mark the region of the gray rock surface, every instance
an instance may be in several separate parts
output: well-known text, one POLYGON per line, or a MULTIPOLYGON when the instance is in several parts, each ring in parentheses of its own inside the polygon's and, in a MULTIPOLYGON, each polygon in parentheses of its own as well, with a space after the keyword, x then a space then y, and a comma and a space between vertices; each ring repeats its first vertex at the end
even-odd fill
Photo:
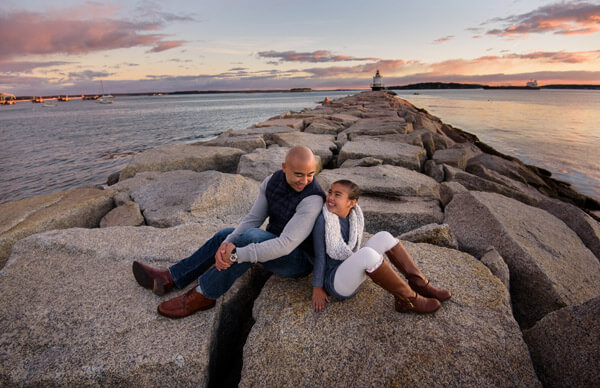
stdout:
MULTIPOLYGON (((400 235, 398 239, 409 241, 416 243, 425 243, 454 249, 458 249, 458 243, 449 225, 445 224, 438 224, 434 223, 432 224, 428 224, 400 235)), ((441 218, 444 218, 440 211, 441 218)))
POLYGON ((523 332, 524 338, 530 350, 536 372, 545 387, 597 387, 600 380, 600 330, 600 296, 578 305, 566 307, 547 315, 532 328, 523 332))
POLYGON ((266 121, 256 124, 255 125, 256 128, 271 127, 289 127, 296 130, 300 130, 304 128, 304 119, 300 118, 273 118, 266 121))
POLYGON ((387 117, 377 118, 365 118, 358 121, 340 133, 347 135, 355 133, 366 135, 378 135, 399 133, 401 134, 410 132, 413 126, 409 126, 404 119, 394 115, 390 116, 389 111, 385 113, 387 117))
POLYGON ((345 160, 352 159, 361 159, 367 157, 374 157, 381 160, 387 164, 400 166, 414 170, 420 171, 422 164, 426 158, 426 153, 425 149, 413 145, 396 142, 389 142, 375 139, 371 140, 366 139, 359 141, 350 141, 345 143, 340 151, 338 158, 338 164, 342 164, 345 160))
POLYGON ((233 130, 228 130, 220 135, 216 138, 208 141, 196 143, 197 145, 213 146, 237 148, 247 152, 251 152, 256 149, 262 149, 266 148, 266 143, 261 135, 257 134, 242 136, 232 136, 233 130))
POLYGON ((480 257, 490 245, 494 246, 506 262, 510 270, 512 299, 516 318, 523 327, 527 328, 547 314, 563 307, 581 303, 600 294, 600 263, 590 250, 585 247, 577 235, 561 221, 543 210, 526 205, 520 202, 494 193, 478 192, 456 194, 445 210, 445 222, 449 224, 457 237, 461 249, 480 257))
POLYGON ((258 149, 253 152, 244 155, 240 158, 237 173, 244 176, 255 180, 261 182, 269 175, 282 168, 282 164, 289 149, 286 147, 270 147, 267 149, 258 149))
POLYGON ((440 185, 440 201, 444 207, 450 202, 455 194, 459 193, 468 192, 468 191, 464 186, 457 182, 452 181, 450 182, 442 182, 440 185))
POLYGON ((337 151, 337 145, 334 143, 335 137, 331 135, 316 134, 301 132, 290 132, 286 133, 275 134, 273 137, 273 141, 277 144, 283 147, 306 146, 310 148, 314 154, 320 157, 323 165, 327 165, 333 158, 333 150, 337 151))
POLYGON ((159 229, 148 227, 120 227, 100 229, 70 229, 34 235, 17 243, 10 261, 0 273, 0 354, 0 386, 174 386, 206 386, 210 359, 221 302, 213 309, 179 320, 167 319, 156 314, 156 305, 177 293, 161 298, 138 286, 131 272, 132 260, 139 260, 158 266, 166 266, 194 252, 202 241, 210 237, 216 230, 196 223, 169 229, 159 229))
POLYGON ((383 164, 383 160, 372 157, 364 157, 366 158, 358 159, 349 159, 343 162, 339 167, 342 168, 367 167, 370 167, 379 165, 383 164))
POLYGON ((310 278, 294 280, 271 276, 252 310, 256 321, 244 348, 244 365, 239 387, 276 386, 370 387, 391 386, 540 387, 518 325, 512 317, 506 288, 475 258, 457 251, 425 244, 414 244, 407 242, 406 247, 425 274, 433 282, 452 291, 454 296, 433 315, 403 314, 394 311, 392 296, 367 279, 358 294, 348 300, 330 302, 323 313, 312 312, 310 278))
POLYGON ((30 235, 50 230, 77 227, 93 228, 99 225, 100 221, 113 207, 113 197, 117 191, 110 190, 88 189, 74 189, 72 190, 42 195, 8 203, 0 204, 0 269, 4 265, 10 254, 11 248, 15 242, 30 235))
POLYGON ((448 149, 444 149, 435 151, 432 158, 435 163, 439 165, 444 164, 450 165, 464 170, 467 166, 468 158, 467 152, 463 149, 457 148, 452 148, 448 149))
POLYGON ((579 208, 575 206, 556 199, 547 198, 540 201, 539 206, 564 222, 573 230, 574 230, 584 243, 596 256, 600 261, 600 223, 587 214, 579 208))
POLYGON ((444 215, 437 200, 423 200, 418 198, 402 201, 389 200, 383 198, 367 196, 360 196, 359 203, 364 214, 365 222, 365 230, 370 233, 375 233, 381 231, 388 231, 394 236, 405 233, 429 224, 443 222, 444 215))
POLYGON ((377 196, 392 199, 401 199, 404 197, 423 197, 429 199, 439 199, 439 184, 432 178, 414 171, 402 167, 389 165, 382 165, 370 167, 341 168, 322 171, 317 177, 323 188, 326 189, 335 181, 341 179, 349 179, 359 185, 363 195, 377 196))
POLYGON ((510 291, 510 274, 509 269, 503 258, 493 246, 490 246, 484 253, 480 260, 483 264, 487 266, 494 275, 504 284, 506 288, 510 291))
POLYGON ((138 204, 132 201, 129 201, 113 209, 102 218, 99 225, 101 228, 117 226, 139 226, 144 224, 145 220, 138 204))
POLYGON ((505 185, 501 183, 481 177, 448 165, 444 165, 445 181, 458 182, 466 188, 470 190, 491 192, 501 194, 504 196, 516 199, 529 205, 538 205, 538 199, 528 193, 524 192, 519 189, 505 185))
POLYGON ((236 174, 227 174, 214 171, 195 172, 186 170, 164 172, 155 177, 150 183, 131 190, 130 195, 142 210, 147 225, 158 227, 168 227, 191 222, 212 223, 216 225, 224 223, 238 223, 250 209, 258 193, 259 182, 236 174))
POLYGON ((195 144, 180 144, 178 145, 169 145, 146 150, 138 154, 134 155, 129 165, 121 171, 120 180, 131 178, 136 174, 143 171, 155 171, 162 172, 176 170, 187 170, 198 171, 215 170, 223 172, 235 172, 240 158, 244 151, 237 148, 221 147, 213 147, 195 144))

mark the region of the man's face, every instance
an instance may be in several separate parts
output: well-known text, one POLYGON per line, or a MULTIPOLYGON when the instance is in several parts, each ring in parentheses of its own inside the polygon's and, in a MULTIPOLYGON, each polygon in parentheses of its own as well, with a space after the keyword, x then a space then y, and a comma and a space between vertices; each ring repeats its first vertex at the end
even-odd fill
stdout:
POLYGON ((313 181, 315 175, 316 165, 315 160, 302 160, 294 159, 281 165, 287 182, 295 191, 300 192, 313 181))

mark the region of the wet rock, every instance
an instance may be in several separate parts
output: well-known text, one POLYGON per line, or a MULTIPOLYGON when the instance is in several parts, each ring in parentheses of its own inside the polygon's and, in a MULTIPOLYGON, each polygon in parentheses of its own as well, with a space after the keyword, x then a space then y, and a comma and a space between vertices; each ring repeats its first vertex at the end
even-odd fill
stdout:
POLYGON ((418 171, 420 171, 422 164, 426 158, 426 151, 420 147, 402 143, 396 143, 383 141, 374 139, 370 140, 365 139, 360 141, 352 141, 346 142, 340 151, 338 158, 338 165, 349 159, 361 159, 367 157, 373 157, 382 160, 384 163, 403 167, 418 171))
MULTIPOLYGON (((425 225, 400 235, 398 239, 409 241, 416 243, 425 243, 454 249, 458 249, 458 243, 449 225, 433 223, 425 225)), ((442 219, 444 219, 440 209, 440 214, 442 219)))
POLYGON ((444 215, 437 200, 424 200, 417 198, 407 201, 396 201, 375 197, 365 196, 361 196, 359 203, 364 214, 366 231, 373 234, 380 231, 388 231, 394 236, 408 232, 432 223, 443 223, 444 215))
POLYGON ((17 243, 10 261, 0 274, 0 352, 3 356, 0 365, 0 386, 172 386, 175 380, 179 386, 207 386, 210 358, 222 304, 219 300, 215 308, 178 320, 163 318, 156 313, 157 304, 178 294, 173 293, 161 298, 137 285, 131 271, 132 260, 138 260, 157 266, 167 266, 197 250, 199 242, 209 238, 217 230, 198 224, 190 224, 165 230, 148 227, 121 227, 98 229, 71 229, 37 234, 17 243))
POLYGON ((135 202, 129 201, 113 209, 109 212, 100 220, 100 228, 119 226, 139 226, 144 224, 145 220, 141 213, 139 205, 135 202))
MULTIPOLYGON (((511 159, 511 160, 487 153, 484 153, 471 159, 468 164, 478 166, 482 166, 486 168, 497 172, 502 175, 531 185, 535 187, 546 187, 544 180, 537 175, 532 169, 516 159, 511 159)), ((466 171, 470 171, 468 166, 466 171)))
POLYGON ((90 228, 98 227, 101 219, 113 208, 113 197, 117 191, 110 190, 88 189, 75 189, 67 191, 42 195, 8 203, 0 204, 0 268, 4 265, 9 256, 14 243, 30 235, 54 229, 62 229, 75 227, 90 228))
POLYGON ((596 387, 600 379, 600 321, 600 296, 578 305, 566 307, 547 315, 532 328, 523 332, 524 338, 529 348, 536 372, 545 387, 596 387))
POLYGON ((158 227, 169 227, 190 222, 198 222, 220 224, 237 223, 250 209, 258 193, 259 182, 244 177, 240 175, 228 174, 212 171, 197 172, 182 170, 161 173, 146 185, 141 185, 130 191, 130 195, 140 207, 148 225, 158 227))
POLYGON ((244 152, 238 148, 218 147, 212 147, 200 145, 179 144, 181 145, 169 145, 147 150, 134 156, 128 166, 120 172, 120 180, 131 178, 136 174, 143 171, 156 171, 161 172, 177 170, 187 170, 198 171, 215 170, 223 172, 235 172, 239 159, 244 152))
POLYGON ((509 269, 503 258, 493 246, 489 246, 484 253, 480 260, 484 264, 489 268, 492 273, 504 284, 506 288, 510 291, 510 274, 509 269))
POLYGON ((530 327, 547 314, 563 307, 580 303, 600 294, 600 263, 590 250, 585 247, 577 235, 561 221, 545 211, 495 193, 477 192, 455 194, 452 201, 445 207, 445 222, 449 224, 457 237, 461 249, 480 257, 491 244, 498 251, 507 264, 510 270, 512 300, 516 318, 524 328, 530 327))
POLYGON ((120 172, 116 172, 114 173, 113 173, 108 176, 106 184, 109 186, 116 184, 119 180, 120 174, 120 172))
POLYGON ((285 133, 275 134, 273 137, 273 141, 280 146, 284 147, 305 146, 309 147, 315 155, 319 155, 324 166, 330 163, 333 157, 333 151, 337 151, 337 145, 334 143, 335 137, 331 135, 322 135, 303 132, 291 132, 289 133, 285 133))
POLYGON ((563 221, 573 230, 574 230, 584 243, 596 256, 600 261, 600 223, 575 206, 556 199, 546 198, 539 202, 539 207, 547 211, 563 221))
POLYGON ((389 165, 382 165, 378 166, 370 167, 341 168, 322 171, 317 177, 323 188, 326 189, 335 181, 341 179, 348 179, 359 185, 362 194, 367 195, 391 199, 401 199, 404 197, 423 197, 429 199, 439 199, 439 184, 431 178, 423 174, 402 167, 389 165))
POLYGON ((359 386, 449 386, 540 387, 519 328, 511 314, 508 291, 479 261, 465 253, 426 244, 414 244, 407 242, 405 246, 428 278, 437 285, 452 290, 453 296, 434 315, 401 314, 394 311, 392 296, 367 279, 358 294, 347 300, 328 303, 324 313, 312 312, 310 279, 295 280, 272 276, 267 282, 255 304, 253 314, 256 321, 244 348, 244 365, 239 387, 262 386, 319 386, 336 387, 359 386))

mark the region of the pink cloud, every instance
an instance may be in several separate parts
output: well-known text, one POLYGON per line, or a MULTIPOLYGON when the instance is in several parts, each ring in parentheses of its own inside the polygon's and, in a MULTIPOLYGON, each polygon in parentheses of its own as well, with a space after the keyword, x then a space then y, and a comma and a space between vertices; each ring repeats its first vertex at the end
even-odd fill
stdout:
POLYGON ((434 40, 433 44, 434 43, 436 44, 443 43, 444 43, 454 38, 456 36, 450 35, 434 40))
POLYGON ((0 36, 4 37, 0 41, 0 56, 4 59, 20 55, 35 54, 79 54, 97 51, 139 46, 154 45, 152 52, 157 52, 180 46, 184 41, 163 41, 164 35, 155 33, 148 33, 161 29, 163 25, 161 21, 145 22, 133 22, 108 18, 84 19, 65 18, 64 16, 55 16, 55 12, 47 14, 23 11, 0 14, 0 36))
POLYGON ((185 41, 179 40, 175 41, 160 41, 156 43, 156 45, 148 52, 160 52, 182 46, 185 41))
POLYGON ((490 22, 502 22, 507 23, 506 27, 488 30, 486 34, 504 36, 524 35, 532 33, 539 33, 552 32, 556 34, 571 35, 578 35, 591 34, 600 32, 600 5, 584 2, 576 1, 551 4, 540 7, 528 13, 501 18, 494 19, 490 22))
POLYGON ((264 58, 275 58, 281 61, 292 62, 312 62, 316 63, 321 62, 330 62, 353 61, 373 61, 379 58, 359 58, 350 56, 336 55, 327 50, 319 50, 311 52, 301 52, 291 51, 279 52, 270 50, 272 51, 267 51, 259 52, 257 56, 264 58))

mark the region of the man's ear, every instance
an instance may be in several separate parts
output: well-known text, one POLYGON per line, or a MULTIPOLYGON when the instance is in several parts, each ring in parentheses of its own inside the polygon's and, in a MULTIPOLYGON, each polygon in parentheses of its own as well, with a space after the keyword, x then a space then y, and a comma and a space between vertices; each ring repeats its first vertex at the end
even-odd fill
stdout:
POLYGON ((286 163, 284 161, 282 164, 282 169, 285 174, 286 167, 286 163))

